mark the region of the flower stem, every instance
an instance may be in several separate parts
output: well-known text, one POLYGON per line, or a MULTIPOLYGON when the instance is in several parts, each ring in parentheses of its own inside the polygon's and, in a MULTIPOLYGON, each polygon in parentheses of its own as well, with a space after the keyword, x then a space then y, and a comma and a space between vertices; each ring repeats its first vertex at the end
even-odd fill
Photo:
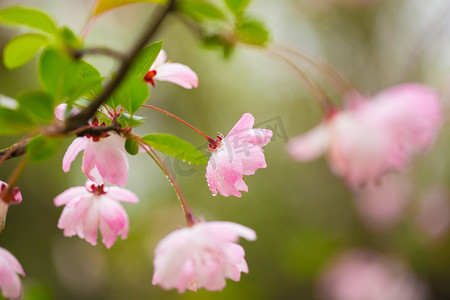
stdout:
POLYGON ((334 106, 334 105, 320 86, 319 84, 312 79, 296 65, 293 62, 276 51, 274 49, 268 48, 266 51, 292 68, 298 74, 300 78, 307 86, 310 91, 316 99, 324 112, 329 112, 334 106))
POLYGON ((208 140, 208 142, 214 144, 214 146, 217 142, 212 138, 205 134, 201 131, 195 127, 190 124, 179 117, 169 112, 157 107, 149 105, 145 105, 144 103, 143 107, 150 108, 161 112, 179 121, 192 129, 208 140))
POLYGON ((178 183, 170 170, 157 153, 152 147, 146 144, 142 141, 142 137, 130 133, 130 138, 134 139, 146 152, 155 162, 158 166, 161 169, 168 179, 171 185, 174 189, 180 202, 183 209, 188 227, 194 226, 196 222, 191 210, 188 205, 180 187, 178 183))

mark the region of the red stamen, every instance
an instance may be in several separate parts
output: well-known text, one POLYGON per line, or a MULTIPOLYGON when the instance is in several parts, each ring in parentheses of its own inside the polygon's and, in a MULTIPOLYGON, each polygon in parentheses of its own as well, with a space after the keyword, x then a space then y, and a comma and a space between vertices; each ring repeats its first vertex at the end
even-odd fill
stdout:
POLYGON ((157 72, 154 70, 152 70, 148 72, 147 73, 144 78, 144 82, 145 81, 149 83, 154 87, 155 87, 155 83, 154 78, 155 77, 157 72))

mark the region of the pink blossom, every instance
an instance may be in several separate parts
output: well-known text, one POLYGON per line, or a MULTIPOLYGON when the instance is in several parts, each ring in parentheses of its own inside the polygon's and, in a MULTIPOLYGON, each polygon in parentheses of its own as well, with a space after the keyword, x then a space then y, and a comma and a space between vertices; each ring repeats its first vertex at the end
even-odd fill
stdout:
MULTIPOLYGON (((65 113, 67 109, 67 105, 66 103, 62 103, 62 104, 57 105, 54 110, 55 117, 59 120, 64 121, 65 119, 65 113)), ((74 115, 75 114, 79 113, 79 111, 76 107, 72 107, 71 111, 70 109, 70 114, 74 115)))
POLYGON ((17 204, 22 202, 22 196, 20 191, 18 187, 14 187, 10 192, 11 193, 2 194, 9 188, 8 184, 0 180, 0 195, 2 196, 1 201, 7 204, 17 204))
POLYGON ((322 277, 317 287, 318 298, 325 300, 420 300, 427 299, 427 290, 424 284, 412 274, 400 263, 394 260, 389 259, 371 251, 359 250, 354 250, 345 253, 336 259, 322 277))
POLYGON ((155 86, 155 80, 162 81, 167 81, 178 85, 187 89, 198 88, 198 78, 196 74, 192 69, 185 65, 178 63, 166 62, 167 58, 166 52, 163 50, 161 50, 155 61, 146 75, 144 80, 148 82, 153 86, 155 86))
POLYGON ((350 185, 354 187, 378 179, 386 172, 404 169, 408 164, 412 156, 428 149, 434 142, 443 119, 441 107, 437 93, 428 87, 417 84, 404 84, 389 89, 378 94, 370 101, 360 96, 350 95, 346 100, 348 107, 344 110, 333 113, 321 124, 306 134, 293 138, 288 144, 288 153, 295 159, 299 161, 310 161, 326 153, 333 172, 345 178, 350 185))
POLYGON ((129 222, 127 214, 119 202, 119 201, 134 203, 138 202, 137 196, 129 190, 117 187, 106 187, 87 180, 85 187, 76 187, 70 188, 55 198, 54 202, 56 206, 66 205, 62 213, 58 223, 58 228, 63 229, 65 236, 72 236, 76 235, 93 245, 97 245, 97 232, 99 227, 102 234, 102 241, 107 248, 110 248, 114 243, 119 235, 124 239, 128 236, 129 222))
POLYGON ((159 285, 165 289, 177 288, 179 293, 183 293, 188 289, 194 291, 203 287, 208 290, 213 291, 222 290, 226 284, 225 278, 229 278, 235 281, 239 281, 241 272, 248 273, 248 267, 244 258, 245 252, 243 248, 236 243, 240 237, 253 241, 257 238, 255 232, 251 229, 236 223, 215 221, 211 222, 197 223, 191 227, 180 229, 168 235, 160 242, 155 250, 153 284, 159 285))
POLYGON ((245 113, 224 139, 221 135, 216 139, 217 144, 209 150, 212 154, 206 169, 206 176, 209 187, 215 197, 218 193, 226 197, 233 195, 237 197, 241 197, 240 191, 248 192, 248 188, 243 179, 243 175, 253 175, 257 169, 267 167, 262 147, 266 145, 270 140, 272 136, 272 131, 264 129, 252 129, 254 122, 253 116, 249 113, 245 113))
POLYGON ((0 248, 0 288, 2 292, 3 297, 10 299, 17 299, 21 298, 22 294, 22 284, 18 275, 19 274, 25 277, 25 273, 21 265, 17 259, 7 250, 1 247, 0 248))
POLYGON ((127 154, 124 146, 126 139, 118 134, 113 133, 103 137, 89 137, 85 136, 76 138, 69 147, 66 152, 63 159, 62 167, 65 172, 69 171, 72 163, 80 151, 84 150, 82 168, 87 177, 99 185, 105 181, 111 184, 115 184, 122 187, 126 184, 128 177, 128 172, 129 168, 127 154))

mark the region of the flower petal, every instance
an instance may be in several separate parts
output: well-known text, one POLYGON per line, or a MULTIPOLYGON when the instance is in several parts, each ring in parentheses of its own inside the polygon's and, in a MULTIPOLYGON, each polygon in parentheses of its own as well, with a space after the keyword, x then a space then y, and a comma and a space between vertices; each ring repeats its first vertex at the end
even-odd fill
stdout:
POLYGON ((140 202, 136 194, 126 189, 112 186, 114 187, 109 187, 108 197, 109 197, 117 201, 127 202, 132 203, 136 203, 140 202))
POLYGON ((198 86, 198 77, 196 73, 192 69, 185 65, 177 63, 164 63, 157 68, 154 78, 156 80, 163 81, 167 81, 179 85, 184 88, 188 89, 197 88, 198 86))
POLYGON ((72 163, 75 159, 79 152, 80 152, 86 148, 89 142, 89 139, 85 137, 77 137, 72 143, 67 150, 63 158, 63 160, 62 167, 64 172, 68 172, 72 163))
POLYGON ((296 160, 304 162, 313 160, 317 158, 325 152, 329 146, 330 139, 329 130, 325 124, 321 124, 315 128, 305 134, 291 139, 287 146, 287 150, 289 155, 296 160))

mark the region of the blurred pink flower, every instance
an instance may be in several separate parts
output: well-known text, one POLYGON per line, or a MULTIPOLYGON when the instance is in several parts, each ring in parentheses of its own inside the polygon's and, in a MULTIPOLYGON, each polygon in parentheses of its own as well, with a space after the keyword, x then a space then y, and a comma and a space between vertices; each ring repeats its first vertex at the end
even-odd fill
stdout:
POLYGON ((417 220, 419 224, 431 238, 436 239, 444 235, 448 230, 450 226, 450 193, 445 187, 435 186, 427 191, 423 197, 419 207, 419 210, 417 220))
POLYGON ((252 129, 254 122, 253 116, 249 113, 245 113, 224 139, 221 135, 217 139, 217 145, 211 145, 209 150, 212 154, 206 169, 206 176, 209 187, 215 197, 218 192, 225 197, 232 195, 237 197, 241 197, 240 191, 248 192, 248 188, 243 179, 243 175, 253 175, 257 169, 267 167, 262 147, 266 145, 270 140, 272 136, 272 131, 264 129, 252 129))
POLYGON ((117 187, 104 187, 88 180, 85 187, 74 187, 70 188, 55 198, 53 203, 57 206, 66 205, 58 222, 58 228, 63 229, 65 236, 71 236, 76 235, 93 245, 97 245, 97 232, 99 227, 102 234, 102 241, 107 248, 110 248, 114 243, 119 235, 124 239, 128 236, 129 222, 127 214, 119 202, 119 201, 134 203, 138 202, 137 196, 129 190, 117 187))
POLYGON ((426 86, 415 84, 404 84, 389 89, 378 94, 370 101, 360 96, 353 95, 345 99, 348 105, 347 109, 333 113, 328 119, 306 134, 293 138, 288 144, 288 153, 295 159, 299 161, 309 161, 317 158, 326 152, 333 172, 345 178, 350 185, 354 187, 379 179, 385 172, 401 170, 406 167, 411 157, 416 154, 425 151, 434 142, 443 118, 439 97, 435 91, 426 86))
POLYGON ((162 81, 167 81, 178 85, 187 89, 198 88, 198 78, 196 74, 192 69, 185 65, 178 63, 166 62, 167 58, 167 53, 162 49, 148 72, 144 78, 144 80, 148 82, 153 86, 155 86, 155 80, 162 81))
POLYGON ((0 248, 0 288, 2 292, 3 297, 10 299, 17 299, 21 298, 22 294, 22 284, 18 275, 19 274, 25 277, 25 273, 21 265, 17 259, 7 250, 1 247, 0 248))
POLYGON ((421 300, 426 299, 427 294, 427 290, 424 284, 399 263, 382 256, 371 251, 358 250, 354 250, 345 253, 336 259, 331 266, 322 277, 316 289, 319 298, 326 300, 421 300))
MULTIPOLYGON (((59 120, 64 121, 65 119, 65 113, 67 108, 67 104, 66 103, 62 103, 62 104, 57 105, 54 110, 55 117, 59 120)), ((75 114, 79 113, 79 111, 76 107, 72 107, 71 111, 70 109, 70 114, 74 115, 75 114)))
POLYGON ((125 147, 125 143, 126 139, 118 134, 113 133, 107 134, 103 137, 91 137, 85 136, 76 138, 68 148, 64 156, 62 166, 64 172, 68 172, 78 153, 84 150, 83 158, 82 169, 86 176, 100 186, 105 182, 123 187, 126 183, 128 179, 128 172, 129 168, 127 154, 125 147))
POLYGON ((222 290, 226 284, 225 278, 229 278, 235 281, 239 281, 241 272, 248 273, 248 267, 244 258, 245 252, 243 248, 236 243, 240 237, 253 241, 257 238, 255 232, 251 229, 236 223, 215 221, 211 222, 197 223, 191 227, 180 229, 170 234, 160 241, 155 250, 153 284, 159 285, 165 289, 177 288, 179 293, 183 293, 188 289, 194 291, 203 287, 208 290, 213 291, 222 290))
POLYGON ((387 174, 376 183, 370 182, 362 188, 357 190, 355 197, 356 207, 366 224, 373 230, 384 230, 389 228, 400 219, 406 206, 411 199, 413 190, 411 183, 404 177, 397 174, 387 174))

